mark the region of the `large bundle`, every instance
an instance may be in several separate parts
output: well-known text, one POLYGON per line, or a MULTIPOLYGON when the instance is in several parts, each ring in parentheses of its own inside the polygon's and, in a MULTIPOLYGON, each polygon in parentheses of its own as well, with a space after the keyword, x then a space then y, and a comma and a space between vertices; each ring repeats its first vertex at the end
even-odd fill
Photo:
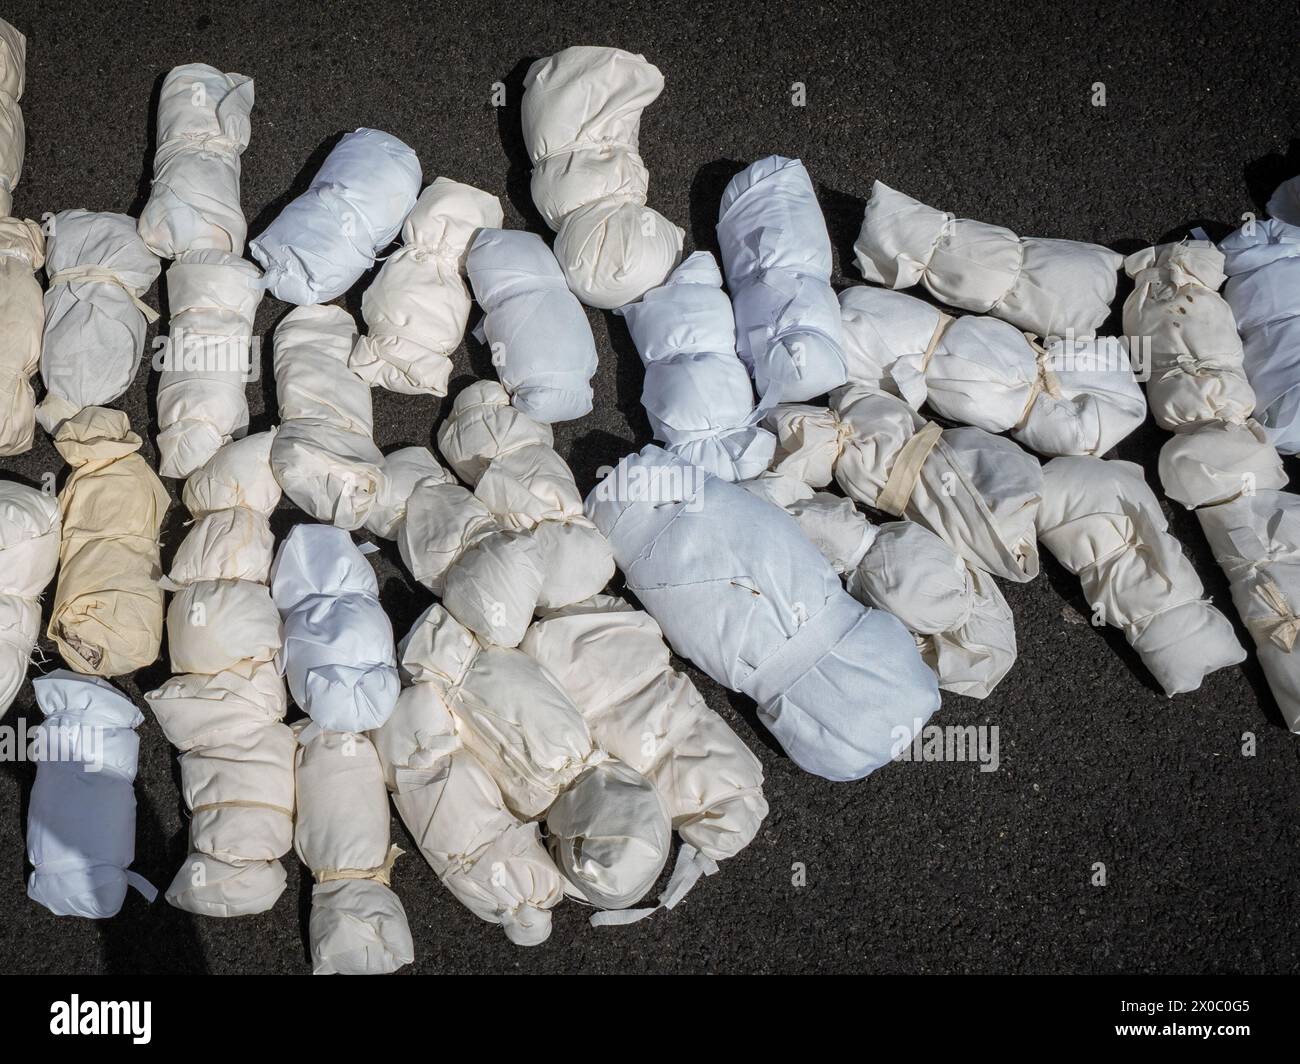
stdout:
POLYGON ((117 915, 129 887, 135 887, 151 902, 157 893, 141 876, 128 870, 134 858, 136 810, 134 783, 138 762, 139 740, 134 730, 144 719, 136 707, 107 682, 60 669, 33 681, 36 700, 45 718, 34 740, 39 762, 28 811, 27 855, 33 869, 28 881, 28 896, 56 914, 98 919, 117 915))
POLYGON ((50 223, 46 257, 48 287, 44 298, 45 320, 41 370, 47 393, 35 415, 49 433, 84 407, 109 404, 125 392, 135 376, 142 353, 147 323, 157 320, 157 313, 140 299, 158 277, 161 264, 137 233, 135 220, 125 215, 76 209, 55 213, 50 223))
MULTIPOLYGON (((44 315, 41 287, 34 274, 45 262, 45 242, 43 233, 37 223, 0 216, 0 455, 20 454, 30 449, 33 443, 35 419, 35 401, 31 378, 40 365, 44 315)), ((5 24, 0 20, 0 33, 5 24)))
POLYGON ((500 228, 504 217, 498 198, 471 186, 439 177, 423 192, 402 227, 402 247, 389 256, 362 298, 362 313, 368 332, 358 339, 350 355, 350 366, 363 380, 399 393, 446 395, 452 355, 463 338, 472 302, 462 275, 467 248, 480 228, 500 228))
POLYGON ((809 175, 800 161, 772 156, 759 160, 733 178, 722 195, 717 230, 725 274, 734 299, 739 354, 754 377, 759 395, 769 402, 807 400, 842 385, 847 377, 839 308, 830 281, 832 258, 830 240, 809 175))
POLYGON ((809 771, 836 780, 859 778, 888 762, 898 740, 910 738, 939 705, 937 687, 906 629, 890 614, 865 608, 845 593, 836 574, 787 513, 744 490, 680 461, 658 447, 650 446, 622 461, 587 499, 587 512, 610 541, 628 588, 660 625, 671 646, 727 688, 746 693, 758 703, 760 717, 797 764, 809 771))
POLYGON ((621 309, 646 370, 641 398, 656 437, 669 452, 731 482, 750 479, 768 467, 776 441, 769 432, 755 424, 754 399, 750 378, 736 355, 736 327, 731 302, 722 290, 722 277, 710 253, 696 252, 674 270, 665 284, 646 293, 642 300, 621 309))
POLYGON ((900 395, 917 410, 926 402, 939 415, 996 433, 1007 432, 1022 445, 1046 455, 1103 454, 1145 421, 1146 403, 1121 341, 1111 338, 1084 340, 1051 339, 1044 347, 1033 336, 995 318, 972 315, 954 318, 915 297, 880 287, 856 286, 841 293, 840 302, 851 381, 900 395))
POLYGON ((39 598, 46 585, 53 579, 58 564, 60 543, 60 516, 58 503, 53 496, 22 484, 0 480, 0 718, 8 710, 24 681, 31 655, 39 634, 41 612, 39 598))
POLYGON ((1108 315, 1123 257, 1099 245, 1059 239, 1023 238, 1003 227, 966 219, 934 209, 876 180, 855 246, 857 265, 866 280, 900 290, 921 283, 934 297, 955 307, 999 318, 1044 337, 1061 336, 1071 332, 1077 337, 1092 336, 1108 315))
POLYGON ((539 421, 550 423, 583 417, 592 410, 591 379, 598 365, 595 344, 584 310, 565 285, 563 275, 554 256, 538 236, 526 232, 484 228, 473 242, 465 263, 473 291, 485 315, 475 334, 489 346, 499 379, 517 407, 539 421))
POLYGON ((110 677, 132 672, 154 662, 159 654, 163 617, 159 533, 169 500, 163 486, 138 451, 143 441, 132 431, 124 412, 89 406, 59 427, 54 446, 73 469, 59 496, 62 519, 59 578, 47 635, 55 642, 64 660, 78 672, 110 677))
POLYGON ((570 287, 585 304, 612 309, 634 300, 664 279, 680 255, 684 231, 647 206, 648 172, 638 152, 641 112, 663 92, 663 74, 641 56, 607 47, 571 47, 532 64, 525 77, 521 114, 524 140, 534 167, 531 183, 532 199, 552 229, 556 231, 555 252, 570 287))
POLYGON ((25 129, 20 103, 25 84, 26 62, 26 37, 11 24, 0 17, 0 218, 10 216, 12 208, 12 194, 21 177, 25 150, 25 129))
POLYGON ((278 299, 301 305, 326 303, 345 293, 375 261, 375 256, 392 242, 416 202, 423 174, 414 151, 396 137, 378 130, 362 128, 344 136, 329 153, 306 191, 286 205, 274 221, 248 245, 251 253, 266 272, 266 286, 278 299))

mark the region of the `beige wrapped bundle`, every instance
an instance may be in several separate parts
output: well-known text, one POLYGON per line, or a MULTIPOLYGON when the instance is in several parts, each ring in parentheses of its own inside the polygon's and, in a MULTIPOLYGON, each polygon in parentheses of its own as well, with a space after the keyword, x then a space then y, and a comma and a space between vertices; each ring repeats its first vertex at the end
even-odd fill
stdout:
POLYGON ((10 216, 12 209, 12 194, 21 177, 25 150, 25 127, 19 102, 24 91, 26 58, 26 37, 9 23, 0 17, 0 217, 10 216))
POLYGON ((52 495, 12 481, 0 481, 0 717, 8 710, 23 683, 40 628, 40 595, 55 573, 58 564, 60 541, 60 516, 58 503, 52 495))
MULTIPOLYGON (((295 764, 296 800, 295 850, 315 879, 309 925, 309 942, 314 974, 388 974, 413 961, 414 948, 405 911, 389 884, 393 864, 402 851, 390 843, 390 814, 382 767, 373 743, 364 735, 323 731, 312 726, 306 742, 298 747, 295 764)), ((309 722, 302 721, 293 730, 301 738, 309 722)))
POLYGON ((1039 569, 1034 522, 1042 490, 1041 464, 1011 440, 972 427, 947 429, 926 421, 901 399, 858 384, 833 391, 829 408, 792 404, 777 406, 764 422, 780 440, 773 468, 817 488, 836 480, 851 498, 885 512, 919 522, 942 539, 966 561, 994 575, 1017 582, 1033 580, 1039 569))
POLYGON ((362 313, 368 332, 357 340, 348 363, 364 382, 401 393, 445 396, 454 352, 463 339, 472 302, 463 274, 465 255, 479 228, 501 228, 505 216, 496 196, 441 176, 423 191, 402 227, 402 247, 389 256, 362 298, 362 313))
POLYGON ((1245 655, 1228 620, 1206 600, 1201 580, 1169 532, 1157 498, 1145 482, 1141 467, 1132 463, 1084 457, 1062 457, 1045 464, 1043 498, 1038 514, 1038 533, 1043 544, 1063 566, 1080 577, 1086 599, 1105 623, 1120 628, 1168 696, 1197 689, 1207 674, 1245 659, 1245 655))
POLYGON ((37 223, 0 216, 0 455, 14 455, 28 451, 34 442, 35 400, 31 380, 39 366, 44 316, 42 290, 34 274, 44 263, 44 236, 37 223))
POLYGON ((119 676, 151 664, 159 655, 163 617, 159 533, 169 500, 163 486, 138 451, 142 442, 123 412, 99 407, 88 407, 61 425, 55 436, 55 447, 73 469, 59 496, 62 519, 59 578, 48 633, 69 666, 78 672, 107 677, 119 676))

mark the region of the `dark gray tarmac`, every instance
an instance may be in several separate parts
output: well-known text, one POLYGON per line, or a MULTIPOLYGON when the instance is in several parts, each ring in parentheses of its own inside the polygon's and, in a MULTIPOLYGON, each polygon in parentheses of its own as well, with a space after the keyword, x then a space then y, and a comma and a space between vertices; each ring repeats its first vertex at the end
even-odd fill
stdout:
MULTIPOLYGON (((531 202, 517 111, 528 61, 575 43, 612 44, 645 54, 665 72, 667 89, 642 122, 652 205, 687 229, 688 247, 716 248, 712 226, 725 181, 746 162, 772 151, 804 159, 817 185, 838 256, 837 285, 857 282, 849 251, 874 177, 932 204, 1033 235, 1094 240, 1127 252, 1202 224, 1219 237, 1300 167, 1295 14, 1287 5, 1194 5, 875 3, 753 6, 540 4, 57 3, 11 0, 0 13, 29 36, 26 166, 14 213, 29 216, 75 207, 138 213, 148 192, 157 88, 170 66, 200 60, 257 79, 252 145, 244 156, 243 203, 254 234, 305 184, 338 134, 364 124, 388 129, 418 150, 428 180, 441 173, 499 194, 510 226, 546 231, 531 202), (495 81, 507 85, 507 107, 488 104, 495 81), (806 107, 791 105, 792 82, 806 85, 806 107), (1105 83, 1106 106, 1092 106, 1095 82, 1105 83)), ((987 774, 968 763, 894 764, 857 783, 833 785, 800 772, 771 746, 748 702, 691 673, 708 700, 764 759, 771 813, 756 841, 674 911, 629 928, 591 929, 578 905, 562 904, 547 944, 521 950, 455 903, 417 853, 399 861, 393 881, 411 919, 419 972, 1295 972, 1300 969, 1300 737, 1287 733, 1255 661, 1211 675, 1198 692, 1166 700, 1115 631, 1090 627, 1077 581, 1049 560, 1035 583, 1003 587, 1016 615, 1021 658, 994 695, 982 702, 946 695, 939 723, 998 726, 1001 767, 987 774), (1241 755, 1245 732, 1257 737, 1255 757, 1241 755), (1092 886, 1095 863, 1105 863, 1107 886, 1092 886)), ((25 897, 24 827, 31 766, 0 764, 0 972, 308 972, 304 935, 311 880, 289 855, 290 886, 272 913, 233 921, 202 920, 132 894, 119 918, 102 923, 56 918, 25 897)), ((558 445, 587 490, 598 469, 651 439, 639 401, 642 368, 620 319, 588 311, 602 357, 592 416, 557 428, 558 445)), ((137 870, 164 887, 187 852, 175 754, 151 718, 142 729, 137 870)), ((449 403, 375 392, 379 446, 428 444, 449 403)), ((383 598, 400 636, 429 601, 387 546, 378 559, 383 598)), ((1204 547, 1194 517, 1166 508, 1216 603, 1231 609, 1223 580, 1204 547)), ((40 429, 35 449, 0 462, 0 473, 33 482, 63 468, 40 429)), ((145 367, 121 403, 152 449, 155 376, 145 367)), ((1114 454, 1143 464, 1152 483, 1162 432, 1149 422, 1114 454)), ((486 349, 470 340, 457 354, 453 391, 492 370, 486 349)), ((270 379, 249 386, 255 429, 275 421, 270 379)), ((119 685, 135 698, 168 674, 162 661, 119 685)), ((4 723, 38 719, 28 683, 4 723)), ((257 329, 268 339, 287 306, 267 299, 257 329)), ((179 500, 166 529, 165 563, 184 532, 179 500)), ((286 501, 275 523, 279 535, 305 516, 286 501)), ((356 313, 365 280, 343 302, 356 313)), ((395 841, 415 850, 395 816, 395 841)))

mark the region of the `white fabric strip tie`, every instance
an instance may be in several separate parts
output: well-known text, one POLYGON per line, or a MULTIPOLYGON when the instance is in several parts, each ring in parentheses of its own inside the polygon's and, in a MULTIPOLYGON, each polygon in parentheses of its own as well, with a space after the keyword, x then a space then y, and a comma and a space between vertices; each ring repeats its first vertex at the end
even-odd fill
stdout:
POLYGON ((112 284, 122 289, 149 323, 155 323, 159 318, 159 313, 142 300, 140 291, 127 284, 123 279, 111 270, 94 264, 83 264, 59 270, 48 278, 48 287, 52 288, 61 285, 70 285, 80 283, 99 283, 112 284))
POLYGON ((589 922, 592 927, 629 925, 641 921, 661 910, 671 910, 685 898, 702 877, 711 876, 719 870, 718 864, 687 843, 683 843, 680 848, 673 872, 656 905, 646 908, 597 911, 590 916, 589 922))

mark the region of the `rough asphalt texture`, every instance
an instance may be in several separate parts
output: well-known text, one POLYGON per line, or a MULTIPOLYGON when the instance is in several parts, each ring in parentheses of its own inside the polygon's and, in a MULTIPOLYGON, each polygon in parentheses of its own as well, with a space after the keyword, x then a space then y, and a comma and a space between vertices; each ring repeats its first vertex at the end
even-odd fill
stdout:
MULTIPOLYGON (((873 177, 943 208, 1029 234, 1094 240, 1127 252, 1202 224, 1220 237, 1300 165, 1294 26, 1284 6, 1218 6, 1190 19, 1171 8, 1081 2, 997 13, 979 4, 806 5, 790 17, 697 5, 369 4, 355 11, 331 5, 77 4, 20 0, 2 10, 29 38, 26 169, 14 203, 19 216, 76 207, 138 213, 148 192, 158 85, 170 66, 196 60, 256 77, 253 139, 244 159, 243 204, 255 235, 306 182, 340 133, 365 124, 390 130, 417 149, 428 180, 441 173, 499 194, 510 226, 546 231, 531 203, 517 107, 528 61, 574 43, 612 44, 643 53, 663 69, 668 88, 644 116, 641 149, 651 171, 651 204, 688 229, 687 248, 716 248, 713 226, 723 185, 745 163, 772 151, 803 158, 815 180, 837 252, 837 285, 857 282, 850 250, 873 177), (495 81, 508 87, 506 108, 488 105, 495 81), (791 106, 791 83, 806 84, 807 106, 791 106), (1094 82, 1105 83, 1106 106, 1091 105, 1094 82)), ((629 928, 591 929, 580 906, 563 903, 545 946, 520 950, 455 902, 415 852, 398 863, 393 883, 409 914, 420 972, 1106 972, 1297 971, 1300 967, 1300 738, 1287 733, 1255 661, 1211 675, 1197 693, 1166 700, 1115 630, 1090 627, 1077 581, 1048 559, 1038 581, 1003 588, 1016 614, 1021 658, 993 696, 982 702, 946 695, 939 722, 998 726, 1001 768, 986 774, 970 763, 894 764, 857 783, 833 785, 800 772, 771 745, 748 702, 691 672, 707 699, 763 758, 771 813, 756 841, 674 911, 629 928), (1241 756, 1244 732, 1258 737, 1255 757, 1241 756), (1104 862, 1108 885, 1092 886, 1095 862, 1104 862)), ((289 854, 290 887, 270 914, 233 921, 202 920, 132 894, 119 918, 101 923, 56 918, 26 898, 23 836, 31 766, 0 764, 0 970, 11 972, 305 972, 310 879, 289 854)), ((652 439, 639 402, 642 367, 619 319, 588 311, 602 357, 593 415, 556 431, 584 491, 598 469, 652 439)), ((136 869, 165 886, 187 852, 175 754, 151 719, 142 730, 136 869)), ((375 391, 379 446, 428 444, 449 403, 375 391)), ((405 574, 391 545, 378 558, 383 598, 400 636, 431 598, 405 574)), ((1230 609, 1225 586, 1190 515, 1165 507, 1215 602, 1230 609)), ((3 474, 34 483, 63 464, 41 430, 34 450, 0 462, 3 474)), ((121 403, 153 451, 155 375, 145 367, 121 403)), ((1152 484, 1162 432, 1150 422, 1115 454, 1143 465, 1152 484)), ((458 354, 452 391, 492 371, 486 350, 470 339, 458 354)), ((275 423, 270 379, 249 386, 255 430, 275 423)), ((162 661, 120 685, 136 699, 168 674, 162 661)), ((28 684, 4 723, 39 719, 28 684)), ((179 500, 165 531, 164 565, 184 532, 179 500)), ((267 299, 257 329, 268 339, 287 306, 267 299)), ((305 517, 286 501, 275 525, 279 536, 305 517)), ((356 314, 365 279, 343 301, 356 314)), ((394 816, 395 841, 416 850, 394 816)))

